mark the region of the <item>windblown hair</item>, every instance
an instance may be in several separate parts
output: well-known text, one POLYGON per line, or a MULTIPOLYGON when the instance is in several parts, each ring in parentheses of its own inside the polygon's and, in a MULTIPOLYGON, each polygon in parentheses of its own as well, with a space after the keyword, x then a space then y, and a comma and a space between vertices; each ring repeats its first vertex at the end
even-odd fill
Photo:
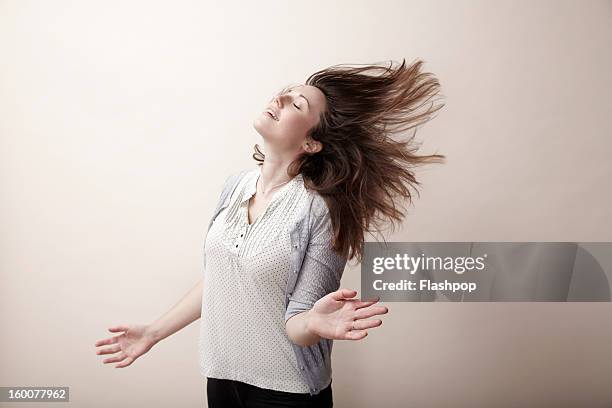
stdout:
MULTIPOLYGON (((417 190, 421 183, 416 179, 414 168, 427 163, 444 163, 445 155, 416 155, 419 146, 414 141, 417 127, 431 119, 444 104, 435 104, 440 86, 438 81, 432 74, 420 71, 423 61, 419 60, 408 66, 403 58, 402 64, 391 62, 388 66, 380 64, 339 64, 317 71, 308 77, 305 84, 317 87, 326 96, 327 108, 321 115, 319 124, 311 130, 309 136, 323 145, 321 151, 313 154, 303 153, 288 167, 288 174, 292 177, 302 172, 306 187, 319 193, 325 201, 330 213, 334 240, 333 249, 347 259, 357 258, 361 262, 363 253, 364 232, 372 232, 372 226, 377 230, 389 220, 393 229, 404 219, 406 207, 412 203, 411 189, 417 190), (405 141, 394 136, 409 130, 415 130, 405 141)), ((253 158, 262 164, 265 157, 256 143, 253 158)))

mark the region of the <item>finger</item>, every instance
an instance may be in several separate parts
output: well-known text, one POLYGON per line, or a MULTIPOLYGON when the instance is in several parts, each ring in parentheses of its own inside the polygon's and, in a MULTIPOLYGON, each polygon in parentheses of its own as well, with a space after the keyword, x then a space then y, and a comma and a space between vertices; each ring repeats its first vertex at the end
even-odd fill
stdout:
POLYGON ((107 354, 111 354, 120 351, 121 349, 120 345, 116 345, 116 346, 104 349, 99 350, 95 353, 98 355, 107 354))
POLYGON ((355 330, 360 330, 367 329, 375 327, 382 325, 382 320, 378 319, 368 319, 366 320, 358 320, 354 321, 353 326, 355 330))
POLYGON ((118 362, 121 361, 127 357, 127 355, 123 353, 121 353, 121 354, 115 357, 110 358, 103 360, 103 363, 107 364, 108 363, 118 362))
POLYGON ((379 300, 380 299, 377 299, 373 300, 359 300, 355 301, 354 306, 355 304, 355 310, 370 306, 378 302, 379 300))
POLYGON ((114 336, 116 337, 113 337, 97 341, 95 344, 96 347, 99 346, 107 345, 117 343, 118 339, 117 341, 118 336, 114 336))
POLYGON ((355 314, 355 319, 364 319, 377 315, 384 314, 388 313, 388 308, 385 306, 369 306, 371 307, 366 307, 358 310, 355 314))
POLYGON ((366 330, 354 330, 346 332, 346 336, 345 339, 348 340, 359 340, 365 338, 368 334, 366 330))
POLYGON ((332 298, 337 301, 341 300, 345 298, 350 298, 354 297, 357 293, 357 291, 350 289, 346 288, 342 288, 334 292, 332 292, 332 298))
POLYGON ((128 331, 128 329, 127 325, 117 325, 119 326, 115 326, 108 328, 109 331, 114 332, 121 332, 128 331))
POLYGON ((128 357, 126 360, 116 365, 115 364, 115 368, 120 368, 125 367, 130 365, 134 360, 132 357, 128 357))

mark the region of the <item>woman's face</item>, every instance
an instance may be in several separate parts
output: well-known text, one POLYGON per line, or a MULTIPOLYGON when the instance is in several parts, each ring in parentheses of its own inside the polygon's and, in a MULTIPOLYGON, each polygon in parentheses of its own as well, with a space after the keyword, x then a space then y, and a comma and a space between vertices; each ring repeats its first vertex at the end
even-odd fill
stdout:
POLYGON ((268 149, 272 149, 278 153, 298 154, 306 150, 306 142, 311 142, 310 146, 312 149, 313 141, 307 138, 307 132, 319 123, 319 118, 326 107, 326 99, 324 95, 317 87, 309 85, 298 85, 290 87, 273 97, 260 115, 255 119, 253 126, 264 139, 268 149))

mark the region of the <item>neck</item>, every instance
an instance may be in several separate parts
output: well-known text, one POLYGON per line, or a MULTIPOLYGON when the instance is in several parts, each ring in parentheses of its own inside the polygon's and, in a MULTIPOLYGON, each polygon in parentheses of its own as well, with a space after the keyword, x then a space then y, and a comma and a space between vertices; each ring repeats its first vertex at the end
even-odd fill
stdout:
POLYGON ((290 181, 292 177, 287 174, 287 170, 290 162, 279 160, 275 160, 267 155, 264 162, 260 167, 260 174, 259 181, 263 184, 258 187, 261 189, 266 189, 265 194, 276 185, 290 181))

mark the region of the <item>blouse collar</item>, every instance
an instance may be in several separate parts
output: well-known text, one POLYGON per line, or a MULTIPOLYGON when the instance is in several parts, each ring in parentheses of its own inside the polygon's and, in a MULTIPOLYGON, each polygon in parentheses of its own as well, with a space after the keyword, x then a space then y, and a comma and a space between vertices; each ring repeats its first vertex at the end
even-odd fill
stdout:
MULTIPOLYGON (((251 177, 246 180, 246 185, 243 194, 241 202, 242 203, 249 200, 256 193, 257 189, 257 182, 261 174, 261 166, 258 165, 256 170, 252 172, 251 177)), ((301 173, 293 178, 286 184, 281 187, 274 193, 272 199, 273 201, 281 197, 285 192, 290 190, 297 186, 301 183, 303 183, 303 177, 301 173)))

